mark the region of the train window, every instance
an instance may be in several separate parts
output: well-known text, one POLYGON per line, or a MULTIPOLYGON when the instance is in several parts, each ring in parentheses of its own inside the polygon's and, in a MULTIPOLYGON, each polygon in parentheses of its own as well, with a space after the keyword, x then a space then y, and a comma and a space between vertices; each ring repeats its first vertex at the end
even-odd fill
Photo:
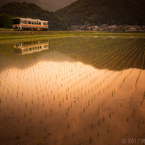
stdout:
POLYGON ((39 22, 39 25, 41 25, 41 22, 39 22))
POLYGON ((48 45, 44 45, 44 48, 48 48, 48 45))
POLYGON ((20 24, 20 19, 12 19, 12 23, 15 24, 20 24))
POLYGON ((27 24, 27 21, 25 20, 24 19, 23 24, 27 24))
POLYGON ((36 25, 36 22, 33 23, 36 25))
POLYGON ((31 21, 29 21, 28 24, 31 24, 31 21))
POLYGON ((32 23, 33 25, 33 20, 32 23))
POLYGON ((48 25, 48 22, 45 22, 42 24, 47 25, 48 25))
POLYGON ((37 24, 38 26, 38 21, 37 24))

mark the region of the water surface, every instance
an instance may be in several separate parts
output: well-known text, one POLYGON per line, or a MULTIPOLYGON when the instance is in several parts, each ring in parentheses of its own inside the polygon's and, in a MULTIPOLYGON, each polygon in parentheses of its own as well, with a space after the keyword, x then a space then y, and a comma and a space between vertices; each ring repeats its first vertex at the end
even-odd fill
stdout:
POLYGON ((137 139, 144 139, 145 133, 144 129, 145 127, 145 87, 144 83, 145 79, 145 39, 140 38, 136 39, 132 38, 128 39, 124 38, 101 38, 73 38, 50 40, 12 44, 4 44, 0 46, 0 138, 1 144, 15 144, 47 144, 64 144, 68 145, 81 144, 86 145, 90 144, 99 145, 113 144, 121 145, 124 137, 129 144, 130 138, 137 139))

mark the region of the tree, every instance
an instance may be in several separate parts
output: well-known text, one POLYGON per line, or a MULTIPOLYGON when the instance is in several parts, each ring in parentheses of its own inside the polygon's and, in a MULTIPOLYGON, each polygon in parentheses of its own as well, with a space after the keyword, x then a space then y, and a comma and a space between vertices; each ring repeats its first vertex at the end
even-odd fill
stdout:
POLYGON ((12 20, 10 16, 7 14, 3 13, 1 14, 0 15, 0 28, 12 28, 12 20))

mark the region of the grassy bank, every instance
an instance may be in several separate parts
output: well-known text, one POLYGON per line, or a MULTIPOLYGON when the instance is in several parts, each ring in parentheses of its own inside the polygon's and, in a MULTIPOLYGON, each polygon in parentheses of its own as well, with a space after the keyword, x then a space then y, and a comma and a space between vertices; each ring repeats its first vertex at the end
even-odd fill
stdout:
POLYGON ((10 29, 10 30, 5 29, 0 31, 0 43, 10 43, 22 41, 26 41, 48 39, 62 38, 66 37, 70 37, 85 36, 103 36, 120 37, 145 37, 145 33, 113 33, 92 31, 14 31, 10 29))

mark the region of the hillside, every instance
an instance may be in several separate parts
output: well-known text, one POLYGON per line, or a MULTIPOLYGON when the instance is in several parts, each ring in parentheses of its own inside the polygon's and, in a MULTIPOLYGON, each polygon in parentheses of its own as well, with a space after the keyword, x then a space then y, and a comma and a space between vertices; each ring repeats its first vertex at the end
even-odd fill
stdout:
POLYGON ((74 24, 85 24, 86 22, 90 22, 88 23, 96 25, 107 24, 111 25, 114 24, 126 24, 135 25, 133 24, 141 25, 145 25, 145 7, 144 9, 145 4, 145 0, 108 0, 79 0, 75 2, 66 7, 59 10, 54 13, 56 14, 64 19, 69 26, 73 25, 74 24))
POLYGON ((49 29, 52 30, 67 30, 68 28, 68 27, 64 20, 52 12, 50 12, 41 8, 35 4, 23 2, 24 3, 14 2, 10 2, 10 3, 3 5, 5 6, 0 7, 0 14, 2 15, 3 13, 7 14, 11 17, 26 17, 38 19, 47 20, 49 21, 49 29))
POLYGON ((50 0, 0 0, 0 6, 2 6, 7 3, 12 2, 24 2, 24 1, 28 3, 33 3, 39 6, 44 9, 51 11, 55 11, 68 5, 77 0, 60 0, 62 1, 58 0, 52 0, 54 1, 50 0))

